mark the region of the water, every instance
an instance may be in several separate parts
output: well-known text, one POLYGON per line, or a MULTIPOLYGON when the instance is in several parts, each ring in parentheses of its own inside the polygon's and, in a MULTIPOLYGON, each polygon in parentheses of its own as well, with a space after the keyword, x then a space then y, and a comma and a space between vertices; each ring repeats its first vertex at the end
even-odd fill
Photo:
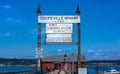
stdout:
MULTIPOLYGON (((104 71, 108 72, 112 69, 110 68, 113 68, 117 70, 118 71, 120 71, 120 66, 98 66, 98 70, 100 72, 106 72, 104 71)), ((95 74, 96 68, 97 66, 87 66, 88 72, 88 74, 95 74)))
MULTIPOLYGON (((0 66, 0 72, 12 72, 24 70, 32 70, 36 67, 34 66, 0 66)), ((109 71, 111 67, 116 69, 116 70, 120 71, 120 66, 99 66, 98 69, 99 72, 107 71, 108 72, 109 71)), ((87 66, 88 72, 88 74, 95 74, 95 72, 96 66, 87 66)))
POLYGON ((0 66, 0 72, 12 72, 24 70, 32 70, 36 67, 32 66, 0 66))

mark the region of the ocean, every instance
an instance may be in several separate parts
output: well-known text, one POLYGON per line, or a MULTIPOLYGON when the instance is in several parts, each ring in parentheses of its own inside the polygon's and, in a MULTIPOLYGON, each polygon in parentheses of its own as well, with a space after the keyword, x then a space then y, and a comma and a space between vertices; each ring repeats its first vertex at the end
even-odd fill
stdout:
POLYGON ((95 74, 96 72, 96 70, 97 68, 99 72, 108 72, 112 69, 117 69, 115 70, 120 71, 120 66, 98 66, 98 69, 97 67, 97 66, 86 66, 88 70, 88 74, 95 74))
POLYGON ((0 72, 12 72, 25 70, 32 70, 36 67, 34 66, 0 66, 0 72))
MULTIPOLYGON (((12 72, 24 70, 32 70, 36 67, 34 66, 0 66, 0 72, 12 72)), ((98 66, 98 71, 101 72, 108 71, 106 72, 110 71, 111 68, 113 68, 117 70, 118 71, 120 71, 120 66, 98 66)), ((88 70, 88 74, 95 74, 96 68, 96 66, 86 66, 88 70)))

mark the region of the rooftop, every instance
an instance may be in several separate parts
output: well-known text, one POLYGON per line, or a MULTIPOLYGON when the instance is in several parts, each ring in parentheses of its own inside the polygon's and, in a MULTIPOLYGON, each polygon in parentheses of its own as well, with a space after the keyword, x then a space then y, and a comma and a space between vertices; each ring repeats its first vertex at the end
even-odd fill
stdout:
MULTIPOLYGON (((77 62, 77 56, 69 56, 65 57, 60 55, 56 56, 47 56, 42 59, 42 61, 47 62, 74 62, 72 61, 77 62)), ((85 56, 82 56, 81 59, 82 62, 85 62, 85 56)))

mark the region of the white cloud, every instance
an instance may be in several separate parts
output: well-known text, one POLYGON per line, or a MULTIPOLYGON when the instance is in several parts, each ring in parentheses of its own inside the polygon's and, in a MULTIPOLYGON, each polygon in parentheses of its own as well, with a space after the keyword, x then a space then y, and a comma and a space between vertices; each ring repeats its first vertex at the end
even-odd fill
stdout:
POLYGON ((35 29, 33 30, 32 30, 31 34, 37 34, 37 31, 39 30, 35 29))
POLYGON ((11 5, 4 5, 3 8, 7 8, 7 9, 11 8, 11 5))
POLYGON ((103 59, 103 56, 99 55, 93 55, 91 59, 99 59, 99 60, 103 59))
POLYGON ((107 50, 107 48, 100 48, 102 49, 95 50, 89 49, 91 50, 87 50, 87 55, 86 53, 87 59, 88 60, 100 60, 113 59, 119 59, 120 55, 120 53, 115 50, 116 49, 112 50, 107 50))
POLYGON ((92 58, 99 58, 96 56, 92 56, 92 58))
POLYGON ((6 37, 11 35, 11 33, 7 32, 9 33, 0 34, 0 36, 6 36, 6 37))
POLYGON ((104 56, 104 59, 109 59, 109 56, 104 56))
POLYGON ((11 18, 6 19, 9 21, 13 21, 15 19, 11 18))
POLYGON ((56 50, 59 52, 60 52, 64 51, 61 49, 56 50))
POLYGON ((87 51, 88 53, 95 52, 93 50, 89 50, 87 51))
POLYGON ((96 53, 93 55, 100 55, 102 53, 96 53))
MULTIPOLYGON (((32 34, 37 34, 38 30, 39 29, 33 29, 31 33, 32 34)), ((41 34, 41 35, 45 34, 45 30, 43 31, 42 29, 41 34)))
POLYGON ((11 17, 7 18, 7 21, 15 23, 21 23, 22 21, 23 20, 16 18, 11 17))

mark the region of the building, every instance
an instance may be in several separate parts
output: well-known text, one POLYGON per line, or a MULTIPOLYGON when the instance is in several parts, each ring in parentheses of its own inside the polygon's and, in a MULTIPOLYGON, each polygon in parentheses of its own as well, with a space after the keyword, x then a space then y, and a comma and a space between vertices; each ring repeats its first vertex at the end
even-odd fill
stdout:
MULTIPOLYGON (((64 55, 66 56, 48 56, 43 58, 42 61, 42 68, 48 68, 54 70, 52 69, 57 69, 64 70, 66 65, 68 66, 65 68, 69 68, 71 71, 73 67, 75 71, 76 68, 76 71, 78 67, 77 62, 77 57, 75 56, 68 56, 64 55)), ((85 65, 85 58, 83 55, 81 58, 81 67, 84 67, 85 65)))

